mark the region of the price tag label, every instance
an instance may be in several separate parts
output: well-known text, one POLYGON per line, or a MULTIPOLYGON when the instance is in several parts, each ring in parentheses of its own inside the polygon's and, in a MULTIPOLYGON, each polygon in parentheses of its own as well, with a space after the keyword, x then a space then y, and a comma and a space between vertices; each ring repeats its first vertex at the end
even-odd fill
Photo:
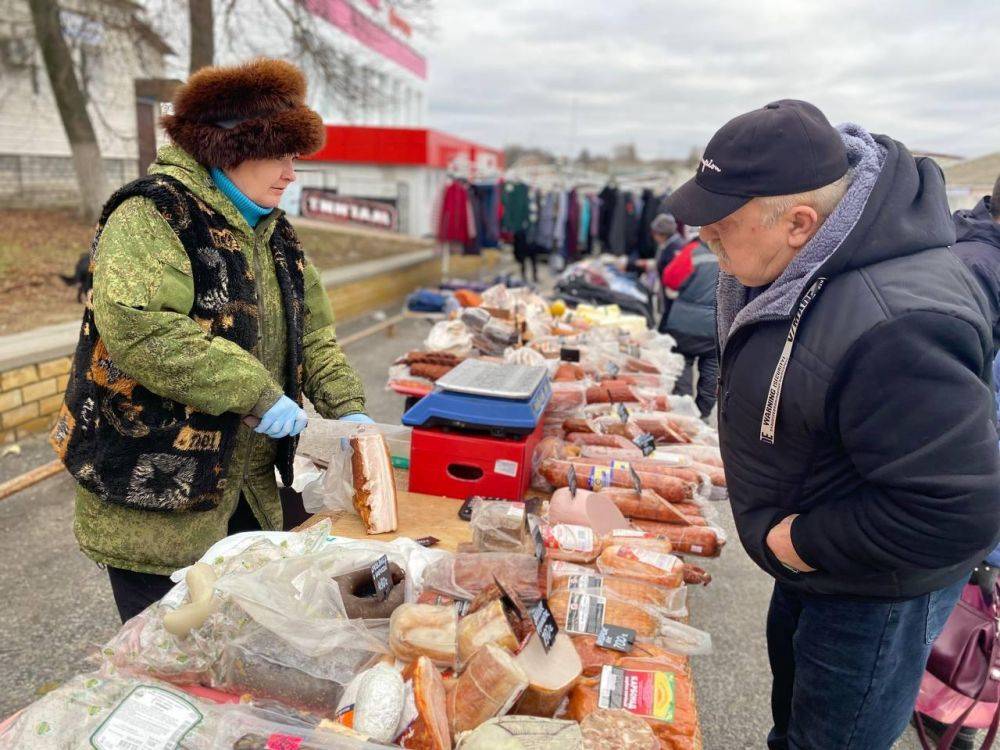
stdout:
POLYGON ((634 629, 611 625, 602 625, 597 635, 596 640, 597 645, 604 648, 617 651, 624 653, 629 653, 632 649, 635 643, 636 633, 634 629))
POLYGON ((377 595, 384 601, 388 598, 389 593, 393 587, 392 579, 389 570, 389 564, 387 556, 383 555, 372 564, 371 571, 377 595))
POLYGON ((535 520, 530 524, 531 536, 534 546, 535 557, 540 561, 544 560, 546 554, 546 550, 540 524, 535 520))
POLYGON ((575 466, 571 464, 568 469, 567 478, 569 491, 570 489, 571 496, 575 498, 578 487, 578 483, 575 466))
POLYGON ((580 362, 580 350, 578 349, 561 347, 559 355, 560 360, 567 362, 580 362))
POLYGON ((547 605, 546 601, 542 599, 531 609, 531 616, 533 624, 545 651, 548 652, 553 644, 559 629, 554 617, 547 605))
POLYGON ((643 456, 646 457, 652 454, 655 450, 655 439, 650 433, 645 433, 634 439, 633 443, 642 450, 643 456))
POLYGON ((633 466, 629 466, 629 473, 632 483, 634 489, 636 493, 641 495, 642 491, 642 485, 641 480, 633 466))
POLYGON ((418 544, 424 547, 432 547, 439 543, 439 539, 433 536, 425 536, 419 538, 415 540, 418 544))
POLYGON ((627 423, 629 418, 629 412, 623 403, 617 403, 615 406, 615 410, 618 417, 623 424, 627 423))

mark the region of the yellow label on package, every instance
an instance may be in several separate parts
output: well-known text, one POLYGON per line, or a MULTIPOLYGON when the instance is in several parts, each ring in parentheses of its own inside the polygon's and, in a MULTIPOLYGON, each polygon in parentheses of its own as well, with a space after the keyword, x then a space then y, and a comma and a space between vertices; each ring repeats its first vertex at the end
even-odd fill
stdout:
POLYGON ((590 489, 596 492, 600 492, 604 488, 611 485, 612 469, 609 467, 596 466, 591 468, 589 479, 589 485, 590 489))
POLYGON ((602 668, 598 706, 603 709, 621 709, 638 716, 647 717, 666 722, 674 722, 675 712, 675 674, 665 671, 651 671, 627 669, 608 665, 602 668))

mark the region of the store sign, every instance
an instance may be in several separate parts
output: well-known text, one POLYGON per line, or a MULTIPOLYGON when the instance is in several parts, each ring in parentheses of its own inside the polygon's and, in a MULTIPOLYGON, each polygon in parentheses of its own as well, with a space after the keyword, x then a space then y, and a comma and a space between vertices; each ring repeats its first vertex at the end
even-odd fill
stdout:
POLYGON ((339 195, 328 191, 303 187, 301 199, 301 213, 304 217, 363 226, 393 231, 397 231, 397 210, 391 204, 339 195))

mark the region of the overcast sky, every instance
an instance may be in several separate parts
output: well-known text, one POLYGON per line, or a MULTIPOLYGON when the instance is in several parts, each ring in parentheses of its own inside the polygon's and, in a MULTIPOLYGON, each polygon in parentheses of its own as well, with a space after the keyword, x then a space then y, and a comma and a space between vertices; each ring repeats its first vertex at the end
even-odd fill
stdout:
POLYGON ((851 120, 899 139, 912 148, 972 156, 1000 150, 1000 0, 580 0, 435 0, 436 33, 429 48, 431 126, 497 147, 516 142, 574 155, 582 148, 605 153, 615 144, 634 141, 642 157, 685 156, 693 145, 702 146, 727 119, 778 98, 805 98, 817 104, 834 123, 851 120))

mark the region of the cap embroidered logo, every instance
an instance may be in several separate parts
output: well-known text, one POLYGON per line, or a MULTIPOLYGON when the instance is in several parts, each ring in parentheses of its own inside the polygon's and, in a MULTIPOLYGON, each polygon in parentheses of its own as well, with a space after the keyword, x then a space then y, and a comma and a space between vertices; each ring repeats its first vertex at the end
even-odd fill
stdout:
POLYGON ((712 159, 707 159, 701 158, 702 171, 703 173, 706 169, 710 169, 720 174, 722 171, 720 167, 716 165, 712 159))

